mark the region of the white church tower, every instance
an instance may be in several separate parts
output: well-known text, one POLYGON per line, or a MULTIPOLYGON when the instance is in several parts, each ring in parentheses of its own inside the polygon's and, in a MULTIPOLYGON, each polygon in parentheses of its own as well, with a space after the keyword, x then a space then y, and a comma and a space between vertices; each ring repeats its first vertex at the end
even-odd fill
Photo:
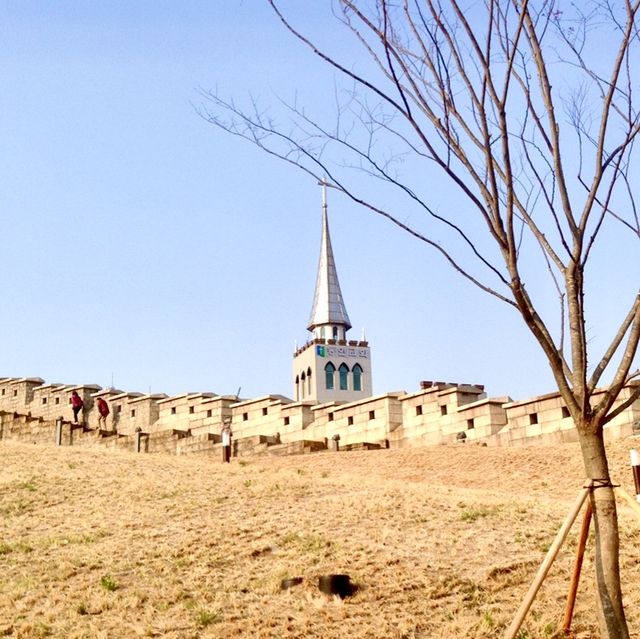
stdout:
POLYGON ((293 363, 294 398, 298 401, 311 401, 323 403, 330 401, 351 402, 372 395, 371 354, 367 341, 348 340, 346 335, 351 325, 344 303, 338 279, 329 233, 326 191, 327 183, 322 181, 322 227, 321 246, 313 305, 307 329, 312 335, 310 341, 295 352, 293 363))

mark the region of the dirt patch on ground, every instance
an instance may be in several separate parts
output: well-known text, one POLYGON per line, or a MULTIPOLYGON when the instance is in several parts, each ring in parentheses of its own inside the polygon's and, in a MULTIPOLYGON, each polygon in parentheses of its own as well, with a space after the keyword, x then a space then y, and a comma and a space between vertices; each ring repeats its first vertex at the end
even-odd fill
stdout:
MULTIPOLYGON (((573 445, 501 449, 464 445, 420 449, 318 454, 283 458, 255 458, 226 465, 210 458, 141 455, 112 451, 48 447, 2 442, 0 446, 0 637, 118 638, 147 637, 353 638, 358 639, 502 637, 583 483, 580 451, 573 445), (358 590, 345 600, 321 593, 317 588, 318 576, 329 573, 349 573, 358 590), (303 582, 281 591, 282 579, 302 576, 303 582)), ((520 639, 554 637, 561 623, 579 526, 575 526, 524 624, 520 639)), ((640 588, 640 522, 626 505, 620 503, 623 584, 632 637, 640 635, 640 613, 636 612, 640 588)), ((594 597, 593 539, 589 539, 573 628, 579 637, 597 637, 594 597)), ((634 493, 628 450, 640 443, 631 439, 610 445, 612 474, 629 493, 634 493)))

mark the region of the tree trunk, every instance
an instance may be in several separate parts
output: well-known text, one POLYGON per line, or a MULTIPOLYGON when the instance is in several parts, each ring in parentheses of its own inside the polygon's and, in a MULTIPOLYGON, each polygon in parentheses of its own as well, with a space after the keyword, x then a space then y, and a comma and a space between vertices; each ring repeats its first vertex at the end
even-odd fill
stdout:
POLYGON ((611 484, 603 437, 602 428, 595 429, 578 424, 578 429, 586 474, 587 478, 594 481, 594 488, 591 492, 591 501, 595 531, 595 559, 600 632, 603 639, 630 639, 622 603, 619 563, 619 536, 617 515, 614 492, 611 484))

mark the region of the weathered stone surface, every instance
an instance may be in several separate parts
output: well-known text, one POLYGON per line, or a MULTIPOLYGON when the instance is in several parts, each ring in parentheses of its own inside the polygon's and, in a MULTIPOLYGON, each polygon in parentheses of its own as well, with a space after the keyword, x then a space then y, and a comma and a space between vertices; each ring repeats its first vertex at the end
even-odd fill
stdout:
MULTIPOLYGON (((511 446, 577 440, 577 433, 557 392, 517 402, 508 397, 488 398, 480 385, 433 382, 414 393, 394 392, 346 403, 332 401, 321 404, 293 401, 280 395, 269 395, 247 400, 210 393, 189 393, 174 397, 123 392, 115 389, 102 390, 96 385, 45 384, 41 378, 0 378, 0 438, 54 445, 56 441, 56 419, 62 419, 60 445, 93 446, 135 450, 138 436, 141 451, 221 456, 220 431, 224 419, 230 419, 233 433, 232 456, 300 454, 327 449, 334 437, 340 436, 340 451, 387 447, 429 446, 460 442, 459 433, 465 433, 464 442, 499 446, 511 446), (69 397, 74 389, 86 400, 81 426, 70 424, 69 397), (97 396, 105 397, 111 409, 106 428, 99 424, 94 402, 97 396)), ((605 427, 605 438, 613 439, 633 435, 633 424, 640 421, 640 399, 636 401, 605 427)), ((627 387, 618 401, 625 401, 632 389, 627 387)))

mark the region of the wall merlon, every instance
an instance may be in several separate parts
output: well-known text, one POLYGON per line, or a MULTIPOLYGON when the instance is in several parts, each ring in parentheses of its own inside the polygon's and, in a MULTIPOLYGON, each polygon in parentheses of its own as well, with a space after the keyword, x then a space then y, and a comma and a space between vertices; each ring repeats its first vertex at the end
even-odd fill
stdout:
POLYGON ((127 395, 122 390, 113 388, 105 388, 93 393, 93 397, 97 398, 102 397, 106 399, 108 398, 113 400, 122 395, 127 395))
POLYGON ((103 389, 101 386, 96 384, 86 384, 84 385, 70 385, 68 390, 72 391, 75 390, 80 393, 80 391, 85 392, 90 392, 95 393, 103 389))
POLYGON ((162 400, 167 398, 169 396, 160 392, 156 394, 144 394, 138 397, 133 398, 130 403, 138 402, 148 400, 146 401, 151 401, 157 403, 162 400))
POLYGON ((44 379, 37 377, 32 377, 26 378, 11 378, 13 384, 21 384, 40 385, 45 383, 44 379))
POLYGON ((137 392, 122 392, 111 397, 112 401, 123 401, 128 402, 135 399, 145 396, 141 393, 137 392))

